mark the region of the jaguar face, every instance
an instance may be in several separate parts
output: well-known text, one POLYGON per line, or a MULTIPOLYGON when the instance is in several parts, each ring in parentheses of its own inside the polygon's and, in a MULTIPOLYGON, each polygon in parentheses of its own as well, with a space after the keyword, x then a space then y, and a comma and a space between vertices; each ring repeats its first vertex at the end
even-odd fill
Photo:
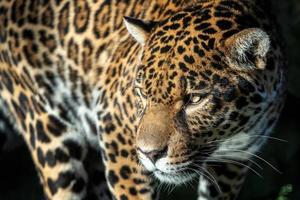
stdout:
POLYGON ((129 18, 125 20, 127 28, 134 38, 142 44, 143 50, 140 64, 137 68, 135 87, 137 114, 139 122, 136 138, 137 152, 142 165, 159 179, 164 182, 179 184, 195 177, 204 164, 225 140, 244 130, 251 122, 251 118, 261 107, 264 96, 263 91, 258 91, 263 85, 259 82, 265 66, 267 53, 269 49, 269 37, 264 31, 255 28, 236 31, 226 38, 223 37, 225 31, 231 31, 213 27, 211 20, 197 24, 198 18, 187 13, 178 13, 182 15, 157 24, 129 18), (208 33, 207 28, 214 29, 214 33, 208 33), (205 30, 200 28, 206 26, 205 30))
POLYGON ((139 123, 136 141, 138 153, 141 163, 145 166, 147 170, 153 172, 157 178, 163 181, 171 183, 181 183, 189 180, 195 176, 203 164, 216 149, 220 141, 224 140, 239 131, 237 128, 241 122, 242 118, 238 119, 248 109, 243 107, 247 102, 239 91, 238 87, 233 85, 238 85, 238 80, 235 79, 231 80, 230 76, 236 76, 229 71, 229 75, 214 73, 200 65, 198 70, 192 67, 192 73, 196 75, 191 77, 188 72, 183 72, 178 68, 171 71, 167 65, 164 70, 157 73, 158 79, 152 79, 148 76, 150 68, 144 68, 144 64, 140 70, 144 72, 145 76, 141 83, 136 83, 137 111, 138 109, 139 123), (170 73, 178 74, 174 78, 170 78, 170 73), (208 77, 206 81, 203 75, 208 77))

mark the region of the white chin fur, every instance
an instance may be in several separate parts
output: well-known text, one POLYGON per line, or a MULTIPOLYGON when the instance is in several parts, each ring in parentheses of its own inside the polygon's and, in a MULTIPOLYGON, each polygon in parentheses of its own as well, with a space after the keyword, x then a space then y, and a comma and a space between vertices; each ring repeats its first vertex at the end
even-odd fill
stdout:
POLYGON ((156 168, 154 164, 144 155, 141 153, 137 154, 139 155, 139 159, 143 165, 147 170, 151 172, 155 170, 156 170, 156 168))
MULTIPOLYGON (((178 185, 189 181, 194 178, 197 174, 185 173, 185 174, 172 170, 171 172, 170 167, 166 164, 168 163, 168 158, 163 158, 159 159, 154 165, 144 154, 140 153, 139 154, 139 158, 144 167, 149 171, 154 173, 155 177, 162 182, 172 184, 178 185)), ((184 164, 176 166, 177 167, 173 166, 173 170, 175 167, 178 171, 188 165, 188 163, 184 163, 184 164)))
POLYGON ((180 174, 169 174, 163 173, 159 171, 155 171, 154 173, 155 177, 161 181, 162 182, 177 185, 181 185, 179 184, 185 183, 191 180, 195 177, 196 177, 196 174, 188 174, 184 175, 180 174))

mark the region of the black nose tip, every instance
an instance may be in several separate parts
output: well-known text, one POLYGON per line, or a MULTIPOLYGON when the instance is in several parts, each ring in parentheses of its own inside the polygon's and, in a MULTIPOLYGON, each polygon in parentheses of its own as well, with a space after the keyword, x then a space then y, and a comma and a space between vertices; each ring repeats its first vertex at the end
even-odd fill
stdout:
POLYGON ((164 148, 159 150, 145 151, 144 151, 140 148, 137 149, 142 152, 145 155, 154 163, 159 159, 164 157, 167 156, 168 147, 167 146, 164 148))

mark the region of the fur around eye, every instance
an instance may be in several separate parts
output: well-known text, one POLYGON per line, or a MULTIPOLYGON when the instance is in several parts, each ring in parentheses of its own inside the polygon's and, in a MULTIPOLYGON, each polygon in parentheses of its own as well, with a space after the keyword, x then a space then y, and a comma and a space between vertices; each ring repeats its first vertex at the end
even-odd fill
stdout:
POLYGON ((187 95, 183 98, 183 102, 185 106, 199 104, 201 102, 202 98, 203 97, 199 94, 191 93, 193 94, 189 94, 187 95))
POLYGON ((141 87, 135 87, 134 89, 136 94, 146 99, 147 97, 148 96, 144 93, 143 92, 141 87))

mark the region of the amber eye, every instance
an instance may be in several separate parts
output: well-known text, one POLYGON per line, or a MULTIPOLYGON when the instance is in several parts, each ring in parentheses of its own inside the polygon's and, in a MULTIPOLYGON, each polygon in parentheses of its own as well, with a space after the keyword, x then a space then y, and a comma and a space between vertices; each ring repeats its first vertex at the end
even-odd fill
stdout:
POLYGON ((190 104, 196 104, 200 103, 200 102, 202 99, 203 98, 199 95, 197 95, 193 94, 190 100, 190 104))
POLYGON ((199 104, 201 102, 202 98, 203 97, 199 94, 190 94, 186 95, 183 99, 184 106, 185 105, 192 105, 199 104))
POLYGON ((135 92, 138 97, 137 99, 136 97, 136 108, 137 113, 136 113, 138 118, 140 118, 143 114, 145 110, 147 102, 146 98, 147 96, 142 92, 142 88, 138 87, 135 87, 135 92))

